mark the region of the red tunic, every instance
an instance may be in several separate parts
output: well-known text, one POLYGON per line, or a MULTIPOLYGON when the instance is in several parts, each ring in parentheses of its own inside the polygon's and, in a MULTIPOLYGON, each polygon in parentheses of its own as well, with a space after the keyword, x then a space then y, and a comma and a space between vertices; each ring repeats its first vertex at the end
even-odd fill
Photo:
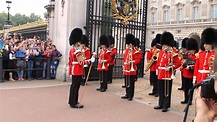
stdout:
MULTIPOLYGON (((152 48, 152 50, 151 48, 147 55, 147 61, 150 61, 157 50, 160 50, 156 48, 152 48)), ((156 61, 154 61, 150 68, 150 71, 156 71, 157 67, 156 69, 156 61)))
POLYGON ((84 65, 84 67, 88 67, 89 62, 90 63, 89 59, 91 58, 91 53, 89 48, 88 47, 84 47, 82 50, 82 53, 83 51, 85 58, 85 62, 88 63, 84 65))
POLYGON ((111 60, 109 63, 109 65, 114 65, 116 61, 115 58, 116 53, 117 55, 117 49, 113 47, 113 48, 110 49, 111 54, 110 52, 111 60))
POLYGON ((107 72, 109 64, 109 63, 111 60, 110 52, 111 53, 108 49, 103 49, 105 50, 101 49, 99 52, 98 66, 97 70, 102 71, 102 70, 106 70, 107 72), (104 65, 105 68, 103 68, 104 65))
POLYGON ((130 54, 130 49, 125 49, 123 53, 124 58, 123 61, 123 74, 126 75, 136 75, 137 73, 137 64, 139 64, 141 59, 140 58, 140 52, 138 50, 134 49, 133 48, 131 53, 130 54), (133 63, 133 67, 134 71, 131 70, 132 66, 133 63), (133 62, 130 62, 131 61, 133 62))
POLYGON ((84 63, 79 63, 77 59, 77 56, 82 54, 80 53, 82 52, 74 53, 76 52, 76 48, 74 46, 69 52, 68 68, 68 74, 71 75, 78 76, 82 76, 84 74, 83 69, 83 67, 84 63))
POLYGON ((206 78, 210 73, 208 61, 211 56, 215 55, 214 52, 215 51, 208 51, 210 52, 206 51, 201 51, 200 53, 199 51, 199 56, 196 60, 196 62, 194 72, 194 77, 196 77, 196 84, 200 83, 200 82, 206 78))
POLYGON ((173 57, 171 52, 166 52, 162 50, 160 50, 159 55, 157 62, 156 68, 157 66, 158 70, 157 68, 158 72, 158 79, 161 80, 171 80, 172 71, 170 70, 171 71, 166 71, 165 68, 170 65, 172 61, 173 66, 173 70, 177 69, 181 64, 180 60, 178 56, 179 55, 173 55, 173 57))
MULTIPOLYGON (((187 78, 193 78, 193 72, 190 70, 186 68, 182 68, 183 70, 182 69, 183 73, 183 76, 187 78)), ((196 56, 194 55, 188 55, 188 58, 193 59, 191 60, 196 61, 196 56)), ((190 69, 194 69, 194 65, 190 67, 192 68, 190 69)))

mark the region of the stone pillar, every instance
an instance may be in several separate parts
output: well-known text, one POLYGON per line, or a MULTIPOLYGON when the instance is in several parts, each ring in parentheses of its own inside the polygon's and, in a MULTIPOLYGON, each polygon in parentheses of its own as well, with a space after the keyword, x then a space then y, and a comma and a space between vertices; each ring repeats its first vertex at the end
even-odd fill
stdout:
POLYGON ((52 36, 53 44, 55 44, 57 48, 62 54, 63 55, 61 59, 57 70, 57 74, 56 78, 61 80, 63 81, 67 81, 69 78, 68 73, 67 75, 68 57, 68 53, 70 49, 69 42, 69 36, 72 29, 77 27, 83 29, 83 33, 85 31, 83 28, 86 24, 86 6, 87 0, 56 0, 55 3, 54 20, 52 30, 48 29, 53 32, 52 36))

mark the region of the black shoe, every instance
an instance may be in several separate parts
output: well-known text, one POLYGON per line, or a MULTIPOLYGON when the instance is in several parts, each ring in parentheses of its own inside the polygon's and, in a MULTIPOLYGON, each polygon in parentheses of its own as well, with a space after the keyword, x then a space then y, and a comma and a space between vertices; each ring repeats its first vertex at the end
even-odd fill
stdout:
POLYGON ((164 108, 163 107, 162 112, 167 112, 168 110, 168 108, 164 108))
POLYGON ((125 96, 120 97, 123 99, 128 99, 128 96, 125 95, 125 96))
POLYGON ((105 92, 107 90, 105 89, 100 89, 100 92, 105 92))
POLYGON ((155 95, 157 93, 152 93, 154 92, 147 94, 149 95, 155 95))
POLYGON ((160 95, 156 94, 153 96, 157 97, 160 95))
POLYGON ((76 104, 76 105, 71 106, 71 108, 83 108, 84 106, 80 104, 76 104))
POLYGON ((163 107, 159 105, 157 106, 155 106, 154 109, 162 109, 163 107))
POLYGON ((98 91, 99 91, 102 89, 100 88, 95 89, 98 91))
POLYGON ((184 90, 184 88, 180 87, 182 88, 178 88, 178 90, 184 90))
POLYGON ((122 85, 122 88, 126 88, 126 85, 122 85))
POLYGON ((128 101, 132 101, 133 98, 128 98, 128 101))
POLYGON ((181 104, 187 104, 189 102, 186 100, 182 101, 181 100, 181 104))

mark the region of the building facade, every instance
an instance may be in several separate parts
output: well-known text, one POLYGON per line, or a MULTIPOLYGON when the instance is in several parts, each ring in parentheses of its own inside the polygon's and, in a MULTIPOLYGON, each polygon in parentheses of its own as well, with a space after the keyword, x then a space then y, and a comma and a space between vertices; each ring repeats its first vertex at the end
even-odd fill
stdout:
POLYGON ((150 43, 157 33, 163 33, 164 31, 168 31, 172 33, 173 33, 174 37, 179 43, 180 44, 183 38, 187 37, 191 37, 193 35, 199 36, 196 38, 199 38, 202 32, 205 28, 210 27, 217 28, 217 0, 149 0, 148 3, 148 15, 146 41, 146 47, 150 49, 150 43))

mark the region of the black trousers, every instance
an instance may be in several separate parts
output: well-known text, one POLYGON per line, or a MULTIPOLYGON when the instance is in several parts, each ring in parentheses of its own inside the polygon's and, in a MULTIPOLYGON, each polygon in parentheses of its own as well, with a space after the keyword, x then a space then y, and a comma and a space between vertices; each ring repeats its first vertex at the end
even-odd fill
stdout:
POLYGON ((112 83, 113 75, 113 69, 114 65, 110 65, 108 68, 108 83, 112 83))
POLYGON ((156 71, 150 71, 150 82, 151 82, 153 86, 152 93, 153 93, 157 94, 158 92, 158 81, 156 73, 156 71))
POLYGON ((86 81, 89 68, 90 67, 84 67, 84 76, 83 77, 85 78, 82 78, 81 84, 84 84, 86 81))
POLYGON ((125 75, 125 79, 123 80, 125 80, 126 90, 126 96, 130 97, 128 98, 133 98, 134 96, 135 82, 135 77, 137 76, 133 75, 125 75))
POLYGON ((159 105, 163 107, 164 108, 170 108, 171 104, 171 98, 172 84, 172 80, 158 80, 158 84, 159 88, 158 86, 159 94, 159 105))
POLYGON ((99 71, 99 75, 100 85, 100 89, 107 89, 108 77, 107 79, 108 75, 108 71, 99 71))
POLYGON ((184 78, 183 73, 182 71, 181 73, 181 88, 185 89, 184 85, 185 86, 184 82, 185 84, 184 80, 183 76, 184 78))
MULTIPOLYGON (((187 78, 183 76, 184 86, 184 100, 187 101, 189 100, 189 95, 188 94, 189 90, 193 87, 193 83, 191 82, 193 82, 193 78, 187 78)), ((192 99, 193 95, 190 99, 192 102, 192 99)))
POLYGON ((69 99, 68 103, 70 106, 74 106, 74 105, 78 104, 78 96, 80 85, 81 79, 82 81, 82 76, 72 76, 72 81, 70 89, 69 99))

